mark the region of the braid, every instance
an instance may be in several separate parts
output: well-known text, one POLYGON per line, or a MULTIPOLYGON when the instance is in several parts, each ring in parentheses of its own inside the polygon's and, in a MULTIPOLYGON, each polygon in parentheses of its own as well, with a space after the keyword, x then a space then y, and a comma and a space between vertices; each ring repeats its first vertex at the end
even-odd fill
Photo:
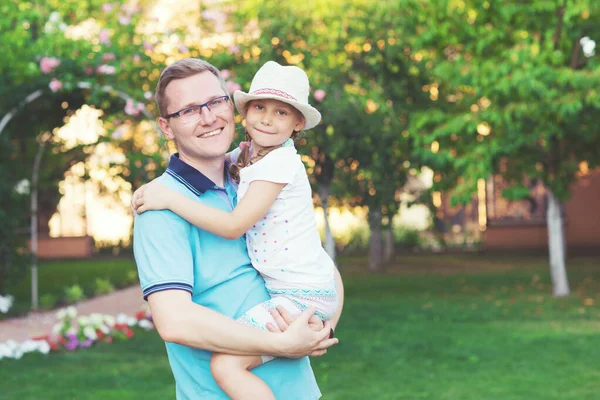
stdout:
MULTIPOLYGON (((240 170, 248 165, 250 160, 250 151, 249 147, 242 148, 242 150, 238 158, 236 163, 231 163, 229 167, 229 172, 231 179, 237 183, 241 182, 240 181, 240 170)), ((249 136, 246 132, 246 136, 245 140, 248 141, 250 140, 249 136)))
MULTIPOLYGON (((259 161, 272 151, 276 149, 281 147, 281 145, 277 145, 271 147, 260 150, 255 157, 251 157, 250 150, 248 147, 243 148, 238 158, 236 163, 230 164, 229 169, 229 173, 232 180, 239 184, 240 180, 240 170, 259 161)), ((291 135, 291 139, 294 140, 298 137, 299 132, 293 131, 295 132, 291 135)), ((250 141, 250 136, 246 133, 246 141, 250 141)))
MULTIPOLYGON (((253 164, 259 161, 272 151, 276 149, 281 147, 281 145, 278 145, 260 150, 255 157, 251 157, 250 148, 248 147, 244 147, 241 152, 238 158, 236 163, 230 164, 229 169, 229 173, 232 180, 239 184, 240 182, 240 173, 241 169, 253 164)), ((294 131, 291 136, 291 140, 296 140, 299 135, 299 131, 294 131)), ((245 141, 251 142, 251 136, 246 132, 245 141)), ((300 112, 296 110, 298 118, 304 119, 304 117, 300 112)))

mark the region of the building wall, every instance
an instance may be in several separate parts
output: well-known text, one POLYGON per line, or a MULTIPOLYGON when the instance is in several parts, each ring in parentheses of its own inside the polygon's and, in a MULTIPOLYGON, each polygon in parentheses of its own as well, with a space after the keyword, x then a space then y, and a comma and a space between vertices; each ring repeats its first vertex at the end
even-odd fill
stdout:
MULTIPOLYGON (((43 237, 38 239, 38 258, 43 259, 58 259, 81 258, 85 258, 90 257, 93 253, 94 242, 92 236, 79 236, 77 237, 60 237, 56 238, 48 237, 43 237)), ((28 243, 30 247, 32 245, 28 243)))
MULTIPOLYGON (((581 177, 577 183, 573 186, 571 198, 564 203, 566 237, 568 249, 600 249, 600 224, 596 221, 600 221, 600 168, 581 177)), ((484 249, 489 250, 547 250, 548 239, 546 225, 542 224, 522 223, 513 222, 504 224, 489 224, 483 237, 484 249)))

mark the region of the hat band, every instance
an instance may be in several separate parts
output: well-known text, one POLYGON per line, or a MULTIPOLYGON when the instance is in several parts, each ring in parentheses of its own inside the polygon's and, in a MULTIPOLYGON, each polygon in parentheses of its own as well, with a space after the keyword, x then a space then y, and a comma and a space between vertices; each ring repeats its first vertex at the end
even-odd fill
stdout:
POLYGON ((268 88, 262 88, 249 93, 252 95, 274 95, 288 99, 292 100, 297 101, 294 97, 285 92, 276 89, 268 88))

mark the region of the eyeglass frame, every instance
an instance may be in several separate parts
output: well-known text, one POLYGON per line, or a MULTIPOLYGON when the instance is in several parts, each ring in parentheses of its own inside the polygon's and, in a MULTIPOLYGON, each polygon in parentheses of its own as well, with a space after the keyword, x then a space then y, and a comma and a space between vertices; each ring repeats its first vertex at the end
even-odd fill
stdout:
POLYGON ((181 118, 181 113, 189 109, 196 108, 200 109, 199 110, 199 114, 200 116, 202 112, 202 108, 205 107, 210 111, 208 112, 212 112, 208 104, 214 101, 219 99, 223 99, 227 101, 225 102, 230 102, 231 100, 230 96, 226 95, 222 95, 224 96, 219 96, 212 99, 202 104, 189 106, 182 109, 176 112, 169 114, 168 114, 164 117, 165 119, 176 118, 181 118))

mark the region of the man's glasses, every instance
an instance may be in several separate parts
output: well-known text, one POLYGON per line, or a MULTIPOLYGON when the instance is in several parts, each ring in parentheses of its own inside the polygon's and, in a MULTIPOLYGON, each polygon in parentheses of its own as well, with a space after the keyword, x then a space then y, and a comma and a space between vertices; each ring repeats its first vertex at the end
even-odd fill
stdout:
POLYGON ((189 124, 197 122, 200 118, 202 113, 202 108, 205 107, 211 112, 216 114, 224 111, 228 108, 228 104, 230 100, 229 96, 222 96, 211 100, 205 103, 188 107, 168 115, 164 118, 179 118, 183 124, 189 124))

